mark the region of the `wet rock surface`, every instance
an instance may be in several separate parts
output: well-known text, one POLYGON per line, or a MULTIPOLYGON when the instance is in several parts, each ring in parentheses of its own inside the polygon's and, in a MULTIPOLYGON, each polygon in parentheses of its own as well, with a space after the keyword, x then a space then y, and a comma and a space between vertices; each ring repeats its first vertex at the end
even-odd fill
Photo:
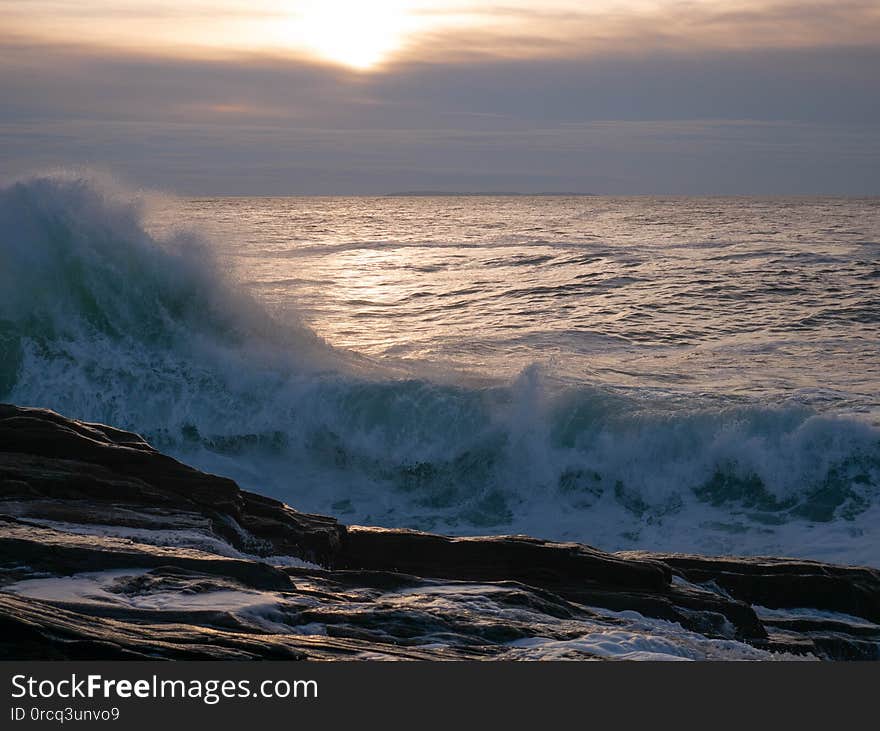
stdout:
POLYGON ((588 546, 516 536, 453 538, 417 532, 343 525, 332 518, 301 513, 277 501, 241 489, 231 480, 200 472, 154 450, 138 436, 114 428, 71 420, 49 411, 0 404, 0 657, 11 659, 253 659, 532 659, 667 659, 880 658, 880 573, 874 569, 777 558, 721 558, 641 552, 609 554, 588 546))

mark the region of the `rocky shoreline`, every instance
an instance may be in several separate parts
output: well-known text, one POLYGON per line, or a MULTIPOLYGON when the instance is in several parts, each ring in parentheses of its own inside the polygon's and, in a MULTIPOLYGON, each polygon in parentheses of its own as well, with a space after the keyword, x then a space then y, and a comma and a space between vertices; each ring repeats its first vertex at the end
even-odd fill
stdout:
POLYGON ((765 659, 802 657, 835 660, 880 660, 880 571, 782 558, 723 558, 642 552, 607 553, 585 545, 544 541, 522 536, 455 538, 418 532, 343 525, 333 518, 301 513, 277 501, 241 489, 231 480, 201 472, 156 451, 137 435, 106 426, 75 421, 46 410, 0 404, 0 656, 5 659, 559 659, 624 658, 765 659))

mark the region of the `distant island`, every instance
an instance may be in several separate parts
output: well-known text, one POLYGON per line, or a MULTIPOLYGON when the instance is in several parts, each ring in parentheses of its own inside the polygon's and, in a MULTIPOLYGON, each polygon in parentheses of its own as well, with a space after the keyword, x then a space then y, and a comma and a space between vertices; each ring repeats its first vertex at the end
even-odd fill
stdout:
POLYGON ((573 192, 569 191, 528 193, 512 191, 493 191, 481 192, 459 191, 427 190, 415 190, 387 193, 384 197, 499 197, 506 196, 543 197, 570 197, 593 196, 598 195, 594 193, 573 192))

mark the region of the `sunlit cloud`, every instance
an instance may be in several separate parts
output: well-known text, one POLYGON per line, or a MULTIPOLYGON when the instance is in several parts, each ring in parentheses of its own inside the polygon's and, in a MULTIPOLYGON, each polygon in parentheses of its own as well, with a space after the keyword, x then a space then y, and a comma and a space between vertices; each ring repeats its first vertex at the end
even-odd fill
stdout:
POLYGON ((0 0, 0 27, 8 40, 100 47, 161 55, 214 57, 232 54, 269 54, 275 56, 308 57, 362 70, 378 65, 407 44, 414 37, 430 29, 447 28, 457 22, 448 15, 429 12, 432 3, 403 0, 276 0, 156 1, 149 3, 132 0, 65 0, 43 1, 0 0))
POLYGON ((298 3, 286 21, 282 21, 279 28, 273 28, 273 33, 279 36, 278 45, 307 49, 320 58, 359 70, 367 70, 377 66, 404 46, 408 39, 431 24, 429 18, 412 13, 408 3, 401 0, 374 0, 368 3, 357 0, 314 0, 298 3))
POLYGON ((654 49, 678 50, 862 46, 880 43, 880 4, 873 0, 639 0, 545 0, 541 2, 518 0, 225 0, 153 0, 0 0, 0 24, 6 36, 43 42, 101 46, 181 56, 205 56, 244 53, 307 58, 361 71, 379 70, 394 62, 442 62, 469 61, 476 57, 515 58, 549 57, 566 58, 654 49))

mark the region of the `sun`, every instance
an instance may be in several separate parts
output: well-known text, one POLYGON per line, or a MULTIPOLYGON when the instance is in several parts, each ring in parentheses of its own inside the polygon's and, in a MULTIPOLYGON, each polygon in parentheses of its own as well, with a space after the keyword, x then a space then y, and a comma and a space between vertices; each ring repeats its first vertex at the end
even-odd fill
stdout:
POLYGON ((408 34, 417 28, 418 20, 410 11, 412 4, 399 0, 314 0, 296 4, 295 15, 291 18, 290 29, 298 46, 306 48, 311 53, 323 59, 358 70, 366 71, 379 65, 402 46, 408 34))

